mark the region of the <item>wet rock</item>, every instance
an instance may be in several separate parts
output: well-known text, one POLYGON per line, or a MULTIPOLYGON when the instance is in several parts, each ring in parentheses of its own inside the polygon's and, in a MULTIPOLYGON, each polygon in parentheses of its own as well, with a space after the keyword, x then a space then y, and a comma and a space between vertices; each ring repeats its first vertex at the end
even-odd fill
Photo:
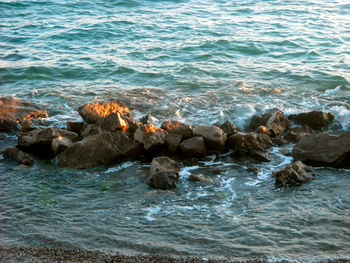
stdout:
POLYGON ((138 126, 134 134, 134 140, 144 145, 145 150, 150 151, 152 151, 160 149, 165 143, 167 133, 166 131, 155 126, 151 124, 147 125, 138 125, 138 126))
POLYGON ((43 107, 39 106, 32 102, 13 97, 0 97, 0 131, 10 131, 19 130, 20 128, 19 122, 23 121, 27 119, 38 118, 48 118, 47 110, 43 107))
POLYGON ((166 143, 165 141, 167 151, 172 152, 176 152, 181 141, 182 137, 181 135, 173 134, 167 134, 166 139, 166 143))
POLYGON ((180 149, 186 156, 191 157, 202 157, 206 155, 207 153, 206 147, 204 141, 205 140, 201 137, 192 137, 194 138, 187 139, 180 143, 179 147, 180 149))
POLYGON ((53 139, 52 141, 51 148, 54 155, 58 155, 59 154, 65 150, 73 144, 72 140, 71 140, 68 138, 63 137, 59 136, 59 137, 53 139))
POLYGON ((11 146, 9 146, 2 152, 4 159, 8 160, 12 160, 16 161, 21 164, 28 165, 33 165, 34 161, 33 157, 30 155, 26 153, 21 151, 15 147, 11 146))
POLYGON ((82 134, 86 127, 86 124, 84 122, 68 121, 67 122, 67 130, 73 132, 77 133, 80 136, 82 136, 82 134))
POLYGON ((43 129, 39 128, 27 132, 18 134, 18 148, 23 151, 32 153, 37 156, 42 158, 49 159, 54 157, 51 146, 54 139, 60 137, 64 137, 69 139, 72 141, 76 141, 80 138, 76 133, 68 131, 63 129, 53 128, 47 128, 43 129))
POLYGON ((260 151, 254 151, 254 150, 249 152, 249 156, 261 162, 270 162, 272 159, 270 155, 268 153, 260 151))
POLYGON ((183 139, 187 139, 193 137, 193 127, 178 121, 172 120, 174 121, 170 121, 166 120, 162 123, 161 128, 165 130, 170 134, 174 134, 181 135, 183 139))
POLYGON ((81 138, 84 138, 95 135, 99 134, 101 130, 100 129, 98 125, 96 124, 88 124, 84 130, 83 131, 81 136, 83 137, 81 138))
POLYGON ((271 141, 275 144, 279 146, 281 146, 286 144, 289 142, 285 139, 281 138, 271 138, 271 141))
POLYGON ((174 174, 178 175, 178 174, 180 170, 180 166, 177 162, 173 160, 168 157, 157 157, 152 160, 152 161, 150 169, 150 175, 157 174, 155 173, 162 172, 170 172, 174 174))
POLYGON ((271 134, 267 128, 266 126, 261 126, 263 125, 259 126, 256 130, 256 133, 261 133, 266 134, 270 136, 271 134))
POLYGON ((212 125, 199 125, 194 128, 193 133, 194 136, 199 136, 203 137, 205 144, 209 150, 210 149, 220 151, 224 150, 225 145, 227 137, 225 132, 223 130, 216 126, 212 125))
POLYGON ((299 141, 304 137, 309 136, 315 133, 315 132, 313 129, 306 125, 299 127, 291 128, 285 137, 285 138, 294 142, 298 142, 299 141))
POLYGON ((317 134, 302 138, 294 147, 292 151, 292 155, 294 159, 299 160, 309 165, 316 166, 322 166, 341 167, 350 168, 350 131, 343 133, 339 136, 326 133, 317 134))
POLYGON ((101 130, 105 130, 113 132, 114 131, 121 130, 125 132, 126 132, 127 126, 126 122, 123 120, 118 112, 116 113, 114 112, 99 121, 99 126, 101 130))
POLYGON ((154 119, 154 118, 149 112, 148 114, 141 118, 140 118, 139 122, 143 124, 152 124, 154 119))
POLYGON ((213 174, 215 175, 225 173, 227 170, 223 168, 213 168, 210 170, 211 174, 213 174))
POLYGON ((170 189, 176 187, 175 181, 177 180, 177 175, 171 172, 161 171, 150 176, 145 182, 153 188, 155 188, 165 190, 170 189))
POLYGON ((276 185, 281 186, 294 186, 303 184, 309 182, 314 179, 315 179, 315 174, 313 170, 308 166, 304 164, 300 161, 297 161, 285 167, 285 168, 280 171, 274 173, 274 174, 276 181, 275 180, 276 185))
POLYGON ((22 126, 20 132, 23 133, 28 132, 34 129, 31 128, 31 121, 30 119, 26 119, 28 120, 24 120, 22 123, 22 126))
POLYGON ((265 134, 257 133, 253 132, 249 133, 238 132, 238 133, 232 135, 228 138, 228 142, 227 143, 229 147, 235 150, 235 152, 241 155, 244 155, 256 152, 266 152, 266 150, 272 146, 272 142, 270 138, 270 137, 265 134))
POLYGON ((307 125, 313 129, 317 130, 321 130, 322 128, 326 127, 334 120, 334 116, 331 112, 327 113, 325 113, 321 111, 313 111, 305 113, 295 114, 289 116, 289 119, 299 124, 306 125, 307 125))
POLYGON ((234 124, 232 124, 228 119, 224 124, 223 122, 221 129, 226 133, 227 137, 232 136, 230 135, 234 134, 238 132, 238 130, 234 124))
POLYGON ((132 140, 121 131, 114 132, 102 131, 98 134, 87 137, 80 141, 74 143, 62 153, 58 155, 58 165, 62 167, 72 167, 81 169, 88 168, 103 164, 108 165, 113 164, 125 159, 136 158, 142 151, 142 145, 132 140))
POLYGON ((96 123, 102 119, 106 117, 112 113, 119 113, 119 114, 123 119, 128 121, 132 121, 133 118, 128 107, 116 99, 112 99, 114 100, 104 101, 94 102, 86 104, 80 107, 79 107, 78 111, 81 117, 88 123, 93 124, 91 123, 96 123))
POLYGON ((265 126, 271 135, 271 137, 281 137, 286 129, 289 127, 289 121, 287 117, 285 117, 282 111, 278 109, 273 109, 261 116, 256 115, 252 118, 250 126, 250 130, 255 131, 260 126, 265 126))

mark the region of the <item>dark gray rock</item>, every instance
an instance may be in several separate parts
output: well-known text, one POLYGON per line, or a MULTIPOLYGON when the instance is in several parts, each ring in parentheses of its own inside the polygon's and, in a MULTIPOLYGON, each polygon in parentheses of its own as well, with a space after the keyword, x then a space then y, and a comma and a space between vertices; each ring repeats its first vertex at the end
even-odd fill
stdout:
POLYGON ((194 136, 198 136, 203 137, 205 144, 207 148, 213 150, 220 151, 224 150, 224 149, 226 142, 227 136, 225 132, 220 128, 216 126, 212 125, 199 125, 194 128, 193 133, 194 136))
POLYGON ((186 156, 191 157, 202 157, 206 155, 207 153, 206 147, 204 141, 205 140, 201 137, 192 137, 194 138, 187 139, 180 143, 179 147, 180 149, 186 156))
POLYGON ((126 133, 127 125, 125 121, 126 120, 123 120, 118 112, 114 112, 99 121, 98 126, 99 126, 101 130, 111 131, 111 132, 119 130, 121 130, 126 133))
POLYGON ((230 135, 234 134, 238 132, 238 130, 234 124, 232 124, 228 119, 224 124, 223 122, 221 129, 226 133, 227 137, 232 136, 230 135))
POLYGON ((238 132, 238 133, 231 135, 228 139, 227 144, 230 148, 234 149, 237 154, 242 155, 248 155, 250 154, 255 155, 256 152, 266 152, 266 150, 272 146, 272 142, 269 136, 265 134, 252 132, 248 133, 238 132))
POLYGON ((166 139, 166 143, 165 141, 167 151, 172 152, 176 152, 181 141, 182 137, 181 135, 173 134, 167 134, 166 139))
POLYGON ((193 137, 193 127, 183 123, 179 121, 174 121, 176 120, 170 121, 166 120, 162 123, 161 128, 165 130, 170 134, 174 134, 181 135, 183 139, 187 139, 193 137))
POLYGON ((161 172, 170 172, 174 174, 178 175, 178 174, 180 170, 180 165, 175 161, 169 158, 170 157, 160 156, 162 157, 157 157, 153 159, 151 164, 150 171, 150 175, 152 175, 161 172))
POLYGON ((308 166, 304 164, 300 161, 297 161, 285 167, 285 168, 280 171, 274 173, 274 174, 276 181, 275 180, 276 185, 281 186, 295 186, 303 184, 309 182, 314 179, 315 179, 315 174, 313 170, 308 166))
POLYGON ((101 130, 97 124, 88 124, 83 131, 81 135, 82 137, 83 138, 84 138, 95 135, 99 134, 101 131, 101 130))
POLYGON ((68 121, 67 122, 67 130, 73 132, 77 133, 80 136, 82 136, 82 134, 86 127, 86 124, 84 122, 68 121))
POLYGON ((34 161, 33 157, 30 155, 26 153, 21 151, 15 147, 11 146, 9 146, 2 152, 4 159, 9 160, 13 160, 25 165, 33 165, 34 161))
POLYGON ((153 151, 161 149, 164 146, 166 139, 167 132, 166 131, 155 126, 151 124, 147 125, 138 125, 138 126, 134 134, 134 140, 144 145, 144 149, 148 151, 153 151))
POLYGON ((325 113, 321 111, 313 111, 305 113, 295 114, 289 116, 289 119, 299 124, 306 125, 307 125, 313 129, 317 130, 321 130, 322 128, 326 127, 334 120, 334 116, 331 112, 327 113, 325 113))
POLYGON ((315 132, 313 129, 306 125, 303 125, 305 126, 291 128, 285 137, 286 139, 294 142, 298 142, 304 137, 309 136, 315 133, 315 132))
POLYGON ((53 139, 52 141, 51 148, 54 155, 58 155, 59 154, 68 148, 73 144, 72 140, 69 139, 64 137, 59 136, 59 137, 53 139))
POLYGON ((171 172, 162 171, 149 176, 148 178, 145 182, 153 188, 155 188, 165 190, 170 189, 176 187, 175 181, 177 180, 177 175, 171 172))

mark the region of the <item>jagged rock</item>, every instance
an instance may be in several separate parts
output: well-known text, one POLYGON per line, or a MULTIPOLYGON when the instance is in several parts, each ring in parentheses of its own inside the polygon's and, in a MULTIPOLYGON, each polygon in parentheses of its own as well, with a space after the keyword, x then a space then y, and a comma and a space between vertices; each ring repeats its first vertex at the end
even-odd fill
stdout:
POLYGON ((254 131, 260 126, 265 126, 271 135, 271 137, 281 137, 286 129, 289 127, 289 123, 288 118, 286 118, 281 110, 277 109, 273 109, 261 116, 256 115, 252 118, 250 126, 250 130, 254 131))
POLYGON ((249 156, 261 162, 269 162, 271 161, 271 157, 268 153, 260 151, 250 151, 249 154, 249 156))
POLYGON ((166 131, 155 126, 151 124, 147 125, 138 125, 138 126, 134 134, 134 140, 144 145, 145 150, 150 151, 156 150, 162 147, 165 143, 167 133, 166 131))
POLYGON ((33 165, 34 161, 33 157, 30 155, 26 153, 21 151, 15 147, 11 146, 9 146, 2 152, 4 159, 17 161, 19 163, 26 165, 33 165))
POLYGON ((294 159, 299 160, 309 165, 316 166, 346 167, 346 168, 350 167, 350 131, 343 133, 339 136, 326 133, 316 134, 306 137, 302 138, 294 147, 292 151, 292 155, 294 159))
POLYGON ((189 181, 194 182, 203 182, 207 181, 207 178, 204 178, 203 176, 196 174, 191 174, 188 179, 189 181))
POLYGON ((64 167, 72 167, 81 169, 88 168, 103 164, 108 165, 119 162, 124 159, 135 158, 142 152, 142 145, 132 140, 121 131, 114 132, 102 131, 98 134, 87 137, 80 141, 74 143, 62 153, 58 155, 58 165, 64 167))
POLYGON ((168 134, 166 137, 166 143, 165 141, 167 151, 172 152, 176 152, 181 141, 182 137, 181 135, 173 134, 168 134))
POLYGON ((118 112, 116 113, 114 112, 99 121, 99 126, 101 130, 105 130, 113 132, 114 131, 121 130, 125 132, 126 132, 127 126, 126 122, 123 120, 118 112))
POLYGON ((309 136, 315 133, 315 132, 313 129, 306 125, 299 127, 291 128, 285 137, 285 138, 294 142, 298 142, 299 141, 304 137, 309 136))
POLYGON ((144 116, 141 118, 140 118, 139 122, 143 124, 152 124, 153 122, 154 117, 149 113, 148 114, 144 116))
POLYGON ((112 113, 119 113, 121 117, 125 120, 130 121, 132 121, 133 118, 128 107, 116 99, 112 99, 114 100, 104 101, 94 102, 86 104, 80 107, 79 107, 78 111, 81 117, 88 123, 93 124, 91 123, 96 123, 100 120, 106 117, 112 113))
POLYGON ((279 146, 281 146, 286 144, 289 142, 285 139, 281 138, 271 138, 271 141, 275 144, 279 146))
POLYGON ((261 154, 266 152, 266 150, 272 146, 272 142, 269 136, 265 134, 252 132, 248 133, 239 132, 232 135, 228 138, 227 144, 230 148, 234 149, 236 154, 241 155, 248 155, 259 160, 263 160, 265 157, 261 154))
POLYGON ((193 137, 193 130, 192 126, 190 126, 181 122, 173 120, 174 121, 170 121, 166 120, 162 123, 161 128, 165 130, 170 134, 174 134, 181 135, 183 139, 187 139, 193 137))
POLYGON ((224 150, 225 145, 227 137, 225 132, 223 130, 216 126, 212 125, 199 125, 194 128, 193 133, 194 136, 199 136, 203 137, 206 146, 210 149, 220 151, 224 150))
POLYGON ((207 153, 206 147, 204 141, 205 140, 201 137, 195 137, 185 140, 179 144, 179 147, 182 152, 189 157, 202 157, 206 155, 207 153))
POLYGON ((157 157, 153 159, 151 164, 150 171, 150 175, 157 174, 155 173, 162 172, 170 172, 176 174, 177 176, 180 170, 180 165, 175 161, 169 158, 170 157, 160 156, 162 157, 157 157))
POLYGON ((313 170, 308 166, 304 164, 300 161, 297 161, 285 167, 285 168, 280 171, 274 173, 274 174, 276 181, 275 180, 276 185, 281 186, 285 186, 289 185, 291 186, 300 185, 309 182, 314 179, 315 179, 315 174, 313 170))
POLYGON ((80 138, 76 133, 61 129, 55 128, 49 128, 41 129, 43 128, 38 128, 25 133, 18 133, 18 148, 23 151, 32 153, 42 158, 49 159, 54 157, 51 146, 54 139, 60 137, 64 137, 69 139, 72 141, 76 141, 80 138))
POLYGON ((53 139, 52 141, 51 148, 54 155, 58 155, 59 154, 68 148, 73 144, 72 140, 64 137, 59 136, 59 137, 53 139))
POLYGON ((162 171, 148 177, 148 178, 146 181, 147 184, 154 188, 165 190, 170 189, 176 187, 175 181, 177 180, 177 175, 171 172, 168 172, 162 171))
POLYGON ((24 120, 22 123, 22 126, 20 132, 21 133, 30 132, 28 131, 34 130, 31 127, 31 121, 30 119, 26 119, 28 120, 24 120))
POLYGON ((13 97, 0 97, 0 131, 8 131, 19 130, 20 128, 19 122, 23 121, 27 119, 38 118, 47 118, 48 116, 46 109, 37 105, 32 102, 13 97))
POLYGON ((319 130, 327 126, 334 120, 334 116, 331 112, 327 113, 325 113, 321 111, 311 111, 311 112, 296 114, 290 115, 289 118, 290 120, 294 121, 299 124, 306 125, 310 126, 312 129, 319 130))
POLYGON ((67 130, 73 132, 77 133, 80 136, 82 136, 82 134, 86 127, 86 124, 84 122, 68 121, 67 122, 67 130))
POLYGON ((234 134, 238 132, 238 130, 234 124, 232 124, 228 119, 226 122, 222 124, 220 128, 226 133, 227 137, 232 136, 230 135, 234 134))
POLYGON ((96 124, 88 124, 84 130, 83 131, 81 136, 83 137, 81 138, 85 138, 90 136, 97 135, 101 131, 98 125, 96 124))

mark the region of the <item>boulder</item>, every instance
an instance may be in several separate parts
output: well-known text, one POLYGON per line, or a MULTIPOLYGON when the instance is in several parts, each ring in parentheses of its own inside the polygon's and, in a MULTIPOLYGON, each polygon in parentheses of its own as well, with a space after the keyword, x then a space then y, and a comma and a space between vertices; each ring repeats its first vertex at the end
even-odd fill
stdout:
POLYGON ((0 131, 10 131, 19 130, 20 128, 19 122, 23 121, 27 119, 38 118, 47 118, 48 116, 46 109, 33 103, 29 101, 20 99, 13 97, 0 97, 0 131))
POLYGON ((59 154, 65 150, 73 144, 72 140, 71 139, 60 136, 58 137, 53 139, 52 141, 51 148, 54 155, 58 155, 59 154))
POLYGON ((86 124, 84 122, 68 121, 67 122, 67 130, 73 132, 77 133, 80 136, 82 136, 82 134, 86 127, 86 124))
POLYGON ((285 138, 294 142, 296 142, 300 141, 303 137, 308 136, 309 136, 315 133, 315 132, 313 129, 306 125, 303 125, 305 126, 291 128, 285 137, 285 138))
POLYGON ((205 140, 201 137, 195 137, 185 140, 179 144, 179 147, 180 149, 186 156, 191 157, 202 157, 206 155, 207 153, 206 147, 204 141, 205 140))
POLYGON ((232 136, 230 135, 234 134, 238 132, 238 130, 234 124, 232 124, 228 119, 226 122, 222 124, 220 128, 226 133, 227 137, 232 136))
POLYGON ((174 121, 176 120, 170 121, 166 120, 162 123, 161 128, 165 130, 170 134, 174 134, 181 135, 183 139, 187 139, 193 137, 193 127, 183 123, 179 121, 174 121))
POLYGON ((123 119, 128 121, 132 121, 133 118, 128 107, 116 99, 112 99, 114 100, 105 101, 101 101, 89 103, 79 107, 78 111, 81 117, 88 123, 93 124, 91 123, 96 123, 100 120, 106 117, 112 113, 119 113, 119 114, 123 119))
POLYGON ((216 126, 212 125, 199 125, 194 128, 193 133, 194 136, 198 136, 203 137, 205 144, 209 150, 210 149, 220 151, 224 150, 225 145, 227 137, 225 132, 220 128, 216 126))
POLYGON ((174 174, 178 175, 178 174, 180 170, 180 166, 177 162, 173 160, 168 157, 166 157, 160 156, 162 157, 157 157, 153 159, 151 164, 150 171, 150 175, 152 175, 161 172, 170 172, 174 174))
POLYGON ((176 152, 181 141, 182 137, 181 135, 173 134, 167 134, 166 139, 166 143, 165 141, 167 151, 172 152, 176 152))
POLYGON ((271 137, 281 137, 286 129, 289 128, 289 122, 287 117, 285 117, 282 111, 278 109, 273 109, 261 116, 256 115, 254 116, 253 117, 251 121, 250 128, 252 131, 256 131, 259 126, 265 126, 270 134, 271 137))
POLYGON ((4 159, 17 161, 19 163, 26 165, 33 165, 34 161, 33 157, 30 155, 26 153, 21 151, 15 147, 11 146, 9 146, 2 152, 4 159))
POLYGON ((141 118, 140 118, 139 122, 143 124, 152 124, 153 122, 154 117, 149 113, 148 114, 144 116, 141 118))
POLYGON ((31 120, 29 119, 27 119, 22 122, 22 126, 20 132, 21 133, 29 132, 30 131, 34 129, 32 128, 31 127, 31 120))
POLYGON ((58 165, 62 167, 72 167, 81 169, 88 168, 103 164, 108 165, 116 163, 122 160, 137 157, 142 151, 142 145, 132 140, 121 131, 114 132, 102 131, 98 134, 87 137, 82 140, 72 144, 72 145, 60 154, 58 156, 58 165))
POLYGON ((315 179, 315 174, 313 170, 308 166, 304 164, 300 161, 297 161, 285 167, 285 168, 279 171, 274 173, 274 174, 276 181, 275 180, 276 185, 281 186, 294 186, 303 184, 309 182, 314 179, 315 179))
POLYGON ((317 130, 321 130, 322 128, 326 127, 334 120, 334 116, 331 112, 327 113, 325 113, 321 111, 313 111, 305 113, 295 114, 289 116, 289 119, 299 124, 306 125, 307 125, 313 129, 317 130))
POLYGON ((146 125, 146 124, 142 125, 138 125, 138 126, 134 134, 134 140, 144 145, 145 150, 150 151, 158 150, 159 149, 165 144, 167 132, 166 131, 155 126, 151 124, 146 125))
POLYGON ((96 124, 88 124, 81 134, 82 138, 85 138, 90 136, 97 135, 101 131, 98 125, 96 124))
POLYGON ((326 133, 316 134, 306 137, 302 138, 294 147, 292 151, 292 155, 295 160, 299 160, 306 164, 314 166, 320 166, 343 167, 347 168, 350 167, 350 131, 343 133, 339 136, 326 133))
POLYGON ((121 130, 124 132, 126 132, 127 126, 126 122, 123 120, 118 112, 114 112, 99 121, 99 126, 101 130, 105 130, 113 132, 114 131, 121 130))
POLYGON ((176 187, 175 181, 177 180, 177 175, 171 172, 168 172, 162 171, 148 177, 147 181, 145 182, 153 188, 155 188, 165 190, 170 189, 176 187))

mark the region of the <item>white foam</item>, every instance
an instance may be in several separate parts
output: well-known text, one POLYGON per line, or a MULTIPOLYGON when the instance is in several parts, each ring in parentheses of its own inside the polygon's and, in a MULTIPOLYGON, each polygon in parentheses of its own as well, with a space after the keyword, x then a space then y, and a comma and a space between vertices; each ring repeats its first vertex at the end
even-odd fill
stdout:
POLYGON ((113 167, 109 168, 108 170, 104 172, 105 174, 117 172, 130 167, 134 165, 134 163, 129 161, 130 162, 121 163, 123 164, 113 167))
POLYGON ((243 184, 246 184, 244 185, 252 186, 256 186, 262 182, 263 181, 257 180, 252 180, 243 184))
POLYGON ((193 170, 197 169, 200 167, 198 166, 191 166, 189 167, 184 167, 180 170, 179 175, 182 179, 183 178, 187 177, 191 175, 190 171, 193 170))
POLYGON ((334 89, 327 89, 324 93, 325 96, 330 96, 335 94, 339 92, 342 88, 342 87, 343 86, 339 85, 334 89))
POLYGON ((151 207, 143 209, 143 210, 147 212, 147 214, 145 216, 146 220, 152 222, 150 221, 155 221, 156 219, 156 218, 152 216, 158 214, 159 214, 161 210, 161 207, 159 206, 153 206, 155 207, 151 207))

